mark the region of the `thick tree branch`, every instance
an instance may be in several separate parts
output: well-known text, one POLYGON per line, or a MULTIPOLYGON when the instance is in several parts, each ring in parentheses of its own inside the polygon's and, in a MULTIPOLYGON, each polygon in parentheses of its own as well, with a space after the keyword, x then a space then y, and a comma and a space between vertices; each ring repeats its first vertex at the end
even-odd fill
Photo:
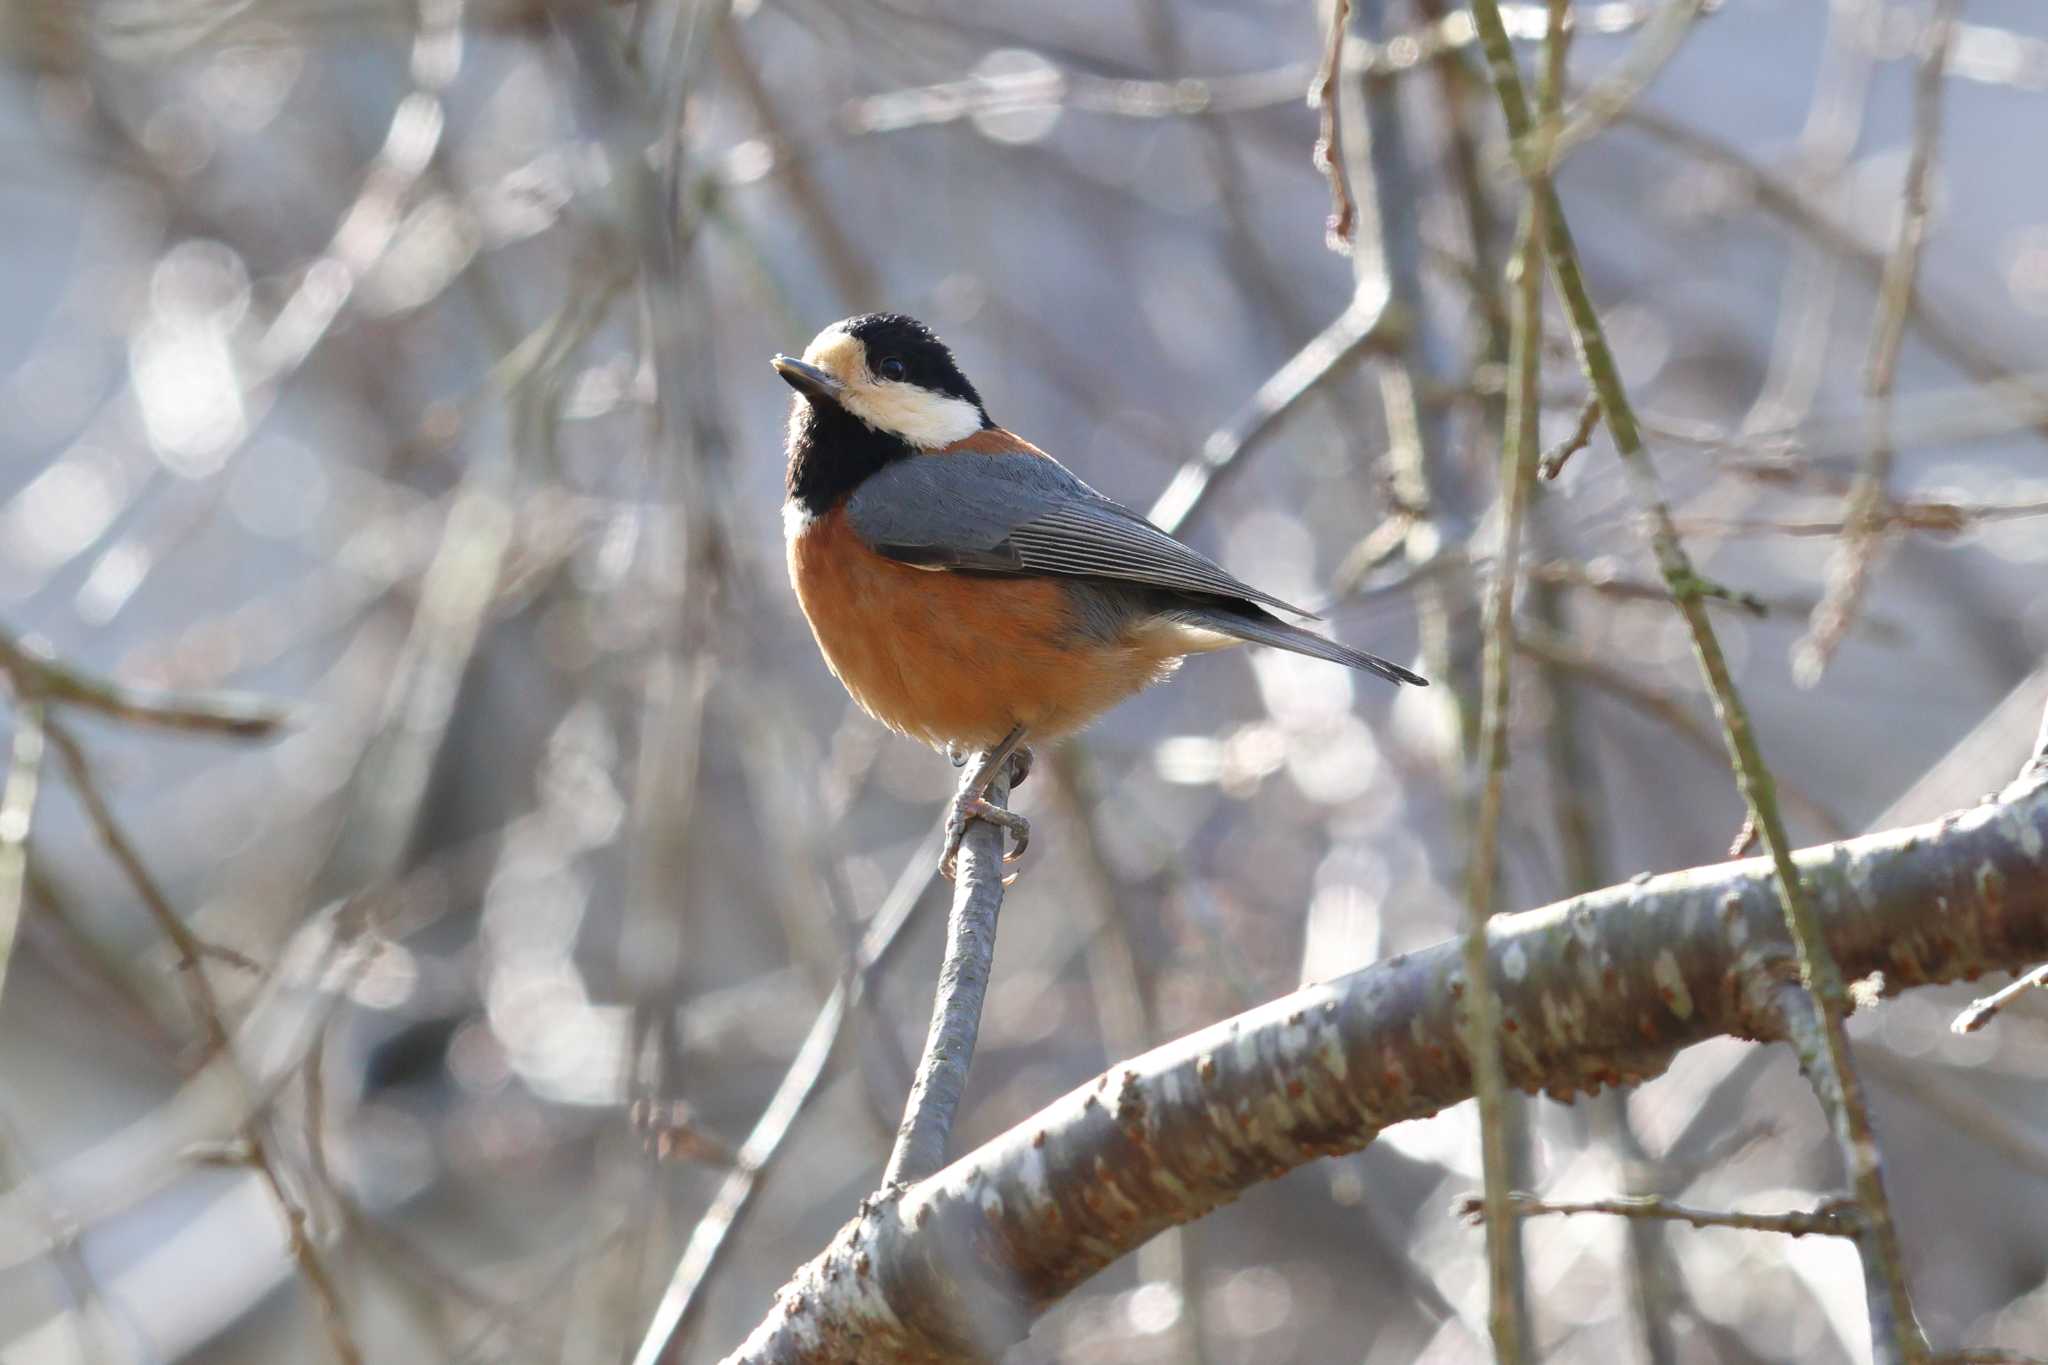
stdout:
MULTIPOLYGON (((1467 982, 1458 940, 1304 989, 1123 1063, 892 1201, 872 1201, 781 1293, 773 1309, 732 1362, 945 1361, 983 1357, 1021 1336, 1037 1313, 1163 1228, 1195 1219, 1253 1186, 1317 1158, 1361 1149, 1389 1124, 1427 1116, 1471 1096, 1471 1071, 1458 1021, 1467 982)), ((1797 970, 1769 859, 1753 859, 1642 879, 1495 921, 1490 951, 1509 1081, 1562 1098, 1656 1076, 1680 1049, 1713 1036, 1772 1037, 1780 1025, 1775 989, 1797 970)), ((1795 860, 1829 945, 1849 976, 1882 975, 1886 992, 2024 967, 2048 957, 2048 774, 2033 770, 1998 801, 1921 825, 1801 851, 1795 860)))

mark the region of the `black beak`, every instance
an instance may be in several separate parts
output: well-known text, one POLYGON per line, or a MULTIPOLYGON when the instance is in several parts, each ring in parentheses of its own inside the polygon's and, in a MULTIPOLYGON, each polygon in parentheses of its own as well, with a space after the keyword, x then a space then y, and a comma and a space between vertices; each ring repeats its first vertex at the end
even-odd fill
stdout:
POLYGON ((799 359, 786 355, 776 355, 771 362, 777 373, 798 392, 813 400, 836 401, 844 388, 843 383, 828 373, 799 359))

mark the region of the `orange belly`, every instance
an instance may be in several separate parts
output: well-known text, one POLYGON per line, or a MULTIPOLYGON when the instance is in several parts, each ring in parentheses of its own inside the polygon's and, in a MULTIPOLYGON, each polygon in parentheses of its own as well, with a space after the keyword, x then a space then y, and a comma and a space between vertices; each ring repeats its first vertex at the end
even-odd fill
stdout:
POLYGON ((1076 631, 1064 588, 1057 580, 988 578, 914 568, 884 558, 860 543, 838 508, 803 528, 788 544, 790 573, 798 598, 828 665, 860 707, 892 729, 934 745, 985 749, 1022 723, 1034 739, 1051 739, 1077 730, 1113 705, 1167 675, 1196 644, 1172 627, 1139 627, 1113 643, 1089 638, 1076 631))

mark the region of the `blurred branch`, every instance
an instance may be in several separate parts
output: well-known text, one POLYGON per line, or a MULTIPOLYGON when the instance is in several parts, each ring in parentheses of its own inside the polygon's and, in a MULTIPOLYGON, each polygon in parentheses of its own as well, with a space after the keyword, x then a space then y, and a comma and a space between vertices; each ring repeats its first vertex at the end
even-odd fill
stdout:
POLYGON ((714 42, 721 66, 741 94, 772 153, 783 168, 783 190, 818 250, 820 260, 845 312, 860 312, 876 304, 882 297, 873 264, 857 249, 829 202, 824 189, 804 158, 786 155, 791 144, 780 109, 741 37, 727 6, 721 5, 713 18, 714 42))
MULTIPOLYGON (((1800 981, 1813 1006, 1814 1047, 1802 1050, 1810 1083, 1828 1115, 1861 1211, 1864 1233, 1858 1240, 1868 1283, 1869 1312, 1876 1354, 1884 1362, 1924 1360, 1927 1348, 1914 1318, 1882 1177, 1881 1158, 1856 1077, 1842 1020, 1847 1001, 1842 976, 1792 857, 1793 848, 1779 809, 1775 786, 1699 591, 1700 578, 1684 548, 1648 457, 1614 356, 1587 287, 1571 231, 1555 188, 1536 170, 1546 149, 1525 146, 1535 126, 1495 0, 1475 0, 1473 8, 1510 138, 1522 151, 1524 174, 1545 215, 1547 252, 1589 386, 1597 396, 1633 493, 1649 519, 1651 550, 1692 639, 1696 658, 1715 705, 1735 777, 1777 871, 1779 896, 1798 956, 1800 981)), ((1787 1025, 1797 1029, 1805 1018, 1787 1004, 1787 1025)))
POLYGON ((2048 1137, 2028 1117, 2016 1115, 1992 1095, 2011 1096, 2011 1090, 1994 1091, 1984 1083, 1998 1073, 1987 1068, 1953 1066, 1926 1058, 1908 1059, 1878 1043, 1864 1048, 1870 1071, 1879 1083, 1926 1109, 1949 1133, 1983 1147, 2034 1179, 2048 1177, 2048 1137))
MULTIPOLYGON (((1827 252, 1853 267, 1871 286, 1881 288, 1889 256, 1837 222, 1791 180, 1756 163, 1742 151, 1701 130, 1638 103, 1617 116, 1617 122, 1730 174, 1760 207, 1827 252)), ((2048 389, 2007 369, 2003 355, 2024 353, 2025 347, 2002 347, 1978 323, 1964 329, 1937 312, 1917 281, 1905 294, 1906 325, 1931 349, 2003 401, 2034 430, 2048 438, 2048 389)))
MULTIPOLYGON (((1569 587, 1620 600, 1667 602, 1669 594, 1665 589, 1647 582, 1620 578, 1610 562, 1589 565, 1559 559, 1532 566, 1529 578, 1554 586, 1569 587)), ((1702 583, 1701 594, 1706 600, 1734 607, 1759 619, 1767 617, 1773 609, 1772 603, 1755 593, 1714 582, 1702 583)), ((1776 610, 1788 610, 1788 604, 1780 600, 1776 610)))
POLYGON ((1866 376, 1871 438, 1865 462, 1849 495, 1844 521, 1849 529, 1831 559, 1824 596, 1811 615, 1808 632, 1794 651, 1795 678, 1805 686, 1815 684, 1852 626, 1880 554, 1895 446, 1891 428, 1896 378, 1910 304, 1927 235, 1934 162, 1940 136, 1944 72, 1952 46, 1961 0, 1935 0, 1915 87, 1915 123, 1896 240, 1881 277, 1878 310, 1866 376))
POLYGON ((86 709, 129 723, 158 728, 218 733, 238 737, 266 737, 287 722, 287 711, 277 704, 233 694, 193 695, 130 686, 95 676, 62 661, 0 628, 0 671, 7 673, 16 694, 86 709))
MULTIPOLYGON (((1430 1115, 1471 1095, 1469 1059, 1461 1041, 1462 942, 1452 940, 1283 997, 1121 1064, 894 1200, 873 1202, 791 1281, 732 1362, 945 1361, 982 1358, 989 1341, 1019 1339, 1035 1315, 1164 1227, 1193 1220, 1257 1184, 1320 1157, 1360 1149, 1390 1124, 1430 1115), (980 1341, 963 1336, 954 1313, 971 1305, 980 1341)), ((1714 1036, 1768 1037, 1779 1023, 1765 981, 1793 957, 1771 863, 1759 860, 1643 879, 1496 921, 1489 955, 1502 1000, 1508 1071, 1515 1085, 1561 1098, 1656 1076, 1681 1048, 1714 1036)), ((1852 974, 1882 970, 1893 992, 2042 960, 2048 946, 2048 775, 2033 774, 1989 804, 1928 824, 1801 851, 1796 860, 1835 955, 1852 974)))
POLYGON ((17 705, 5 785, 0 790, 0 998, 4 998, 5 985, 24 906, 28 867, 28 841, 39 786, 45 745, 43 705, 33 698, 17 705))
POLYGON ((1262 444, 1280 420, 1302 400, 1340 373, 1344 364, 1368 345, 1391 341, 1391 320, 1384 296, 1370 297, 1361 292, 1340 315, 1260 385, 1247 404, 1206 439, 1199 455, 1183 464, 1148 510, 1147 518, 1171 534, 1179 534, 1238 463, 1262 444))
MULTIPOLYGON (((841 121, 852 134, 883 133, 1010 113, 1063 109, 1127 118, 1170 118, 1234 114, 1293 104, 1301 99, 1303 90, 1320 86, 1328 54, 1316 62, 1295 62, 1261 71, 1217 77, 1187 76, 1170 80, 1133 79, 1062 70, 1011 77, 982 76, 871 95, 848 102, 841 121)), ((1341 73, 1345 78, 1375 80, 1399 76, 1473 47, 1477 36, 1467 13, 1455 9, 1412 30, 1376 43, 1352 34, 1343 44, 1341 73)), ((1666 7, 1622 1, 1573 12, 1570 29, 1609 35, 1625 33, 1653 21, 1666 7)), ((1546 32, 1547 10, 1541 2, 1503 5, 1504 16, 1515 39, 1537 40, 1546 32)), ((1720 0, 1708 0, 1703 9, 1717 8, 1720 0)))
MULTIPOLYGON (((1613 665, 1571 641, 1527 621, 1517 626, 1516 647, 1549 665, 1569 672, 1611 693, 1663 723, 1710 760, 1725 758, 1725 749, 1713 726, 1698 716, 1682 700, 1637 679, 1633 674, 1613 665)), ((1780 793, 1826 833, 1840 833, 1844 827, 1826 806, 1791 783, 1780 783, 1780 793)))
POLYGON ((1546 176, 1554 175, 1570 152, 1599 136, 1621 112, 1633 106, 1679 51, 1695 23, 1719 4, 1704 0, 1674 0, 1657 8, 1634 48, 1577 99, 1570 110, 1543 114, 1543 125, 1550 130, 1546 176))
MULTIPOLYGON (((1388 498, 1406 529, 1400 547, 1411 570, 1446 553, 1470 554, 1475 495, 1453 457, 1448 415, 1421 402, 1422 387, 1457 371, 1459 360, 1423 290, 1425 250, 1414 205, 1428 196, 1412 159, 1399 91, 1389 82, 1351 79, 1342 86, 1345 149, 1360 213, 1353 272, 1359 294, 1382 294, 1403 326, 1398 345, 1376 368, 1387 437, 1388 498)), ((1491 654, 1483 677, 1480 619, 1468 580, 1434 574, 1417 579, 1418 651, 1437 683, 1424 701, 1436 713, 1434 754, 1464 846, 1467 912, 1464 1038, 1472 1063, 1487 1192, 1497 1198, 1511 1188, 1528 1149, 1520 1108, 1507 1097, 1501 1054, 1499 1003, 1484 968, 1483 954, 1496 878, 1494 832, 1484 828, 1483 775, 1490 760, 1505 763, 1505 747, 1489 753, 1482 747, 1483 698, 1506 692, 1505 653, 1491 654)), ((1506 1215, 1486 1236, 1489 1327, 1498 1358, 1514 1365, 1531 1335, 1520 1234, 1506 1215)), ((1382 0, 1360 10, 1359 30, 1368 42, 1379 37, 1388 12, 1382 0)), ((1501 505, 1512 503, 1521 487, 1520 474, 1502 463, 1501 505)), ((1552 42, 1561 43, 1561 11, 1554 5, 1543 12, 1552 42)), ((1540 351, 1514 356, 1540 368, 1540 351)), ((1503 462, 1514 444, 1503 437, 1503 462)))
MULTIPOLYGON (((1056 794, 1069 811, 1076 834, 1077 866, 1091 893, 1093 926, 1086 962, 1107 1061, 1140 1054, 1158 1040, 1157 975, 1141 955, 1132 931, 1133 908, 1119 903, 1119 882, 1109 863, 1097 817, 1102 800, 1084 740, 1073 737, 1050 752, 1056 794)), ((1192 1254, 1192 1238, 1171 1227, 1137 1250, 1135 1268, 1140 1282, 1169 1285, 1179 1297, 1180 1309, 1166 1344, 1176 1365, 1206 1365, 1209 1358, 1202 1325, 1200 1275, 1192 1254)))
POLYGON ((819 1009, 802 1044, 772 1098, 749 1133, 708 1209, 697 1221, 635 1357, 636 1365, 676 1365, 684 1359, 690 1333, 704 1305, 704 1292, 734 1234, 743 1223, 761 1183, 801 1115, 817 1093, 855 1005, 863 998, 874 971, 890 957, 932 882, 939 841, 935 835, 919 842, 893 889, 869 925, 848 972, 819 1009))
MULTIPOLYGON (((159 930, 177 951, 177 971, 212 1057, 233 1059, 233 1040, 219 999, 204 972, 205 945, 184 923, 130 841, 100 791, 81 746, 54 720, 45 727, 92 826, 142 901, 159 930)), ((255 1110, 240 1127, 238 1159, 258 1174, 282 1218, 289 1251, 320 1312, 334 1357, 344 1365, 360 1365, 362 1358, 335 1285, 310 1234, 305 1210, 293 1195, 269 1146, 261 1113, 255 1110)))
MULTIPOLYGON (((2048 515, 2048 499, 1999 504, 1914 500, 1890 500, 1874 514, 1880 529, 1913 531, 1937 535, 1957 534, 1976 523, 2017 520, 2048 515)), ((1851 523, 1841 518, 1810 520, 1777 520, 1703 517, 1689 517, 1677 524, 1684 530, 1721 534, 1776 534, 1792 536, 1835 536, 1845 534, 1851 523)))
MULTIPOLYGON (((1529 1194, 1517 1193, 1512 1198, 1514 1210, 1520 1216, 1603 1214, 1626 1218, 1682 1222, 1697 1228, 1717 1227, 1782 1234, 1797 1237, 1812 1235, 1855 1237, 1855 1205, 1849 1200, 1830 1200, 1805 1213, 1755 1214, 1697 1209, 1652 1196, 1631 1197, 1578 1202, 1548 1202, 1529 1194)), ((1469 1220, 1482 1220, 1486 1215, 1482 1201, 1468 1198, 1459 1204, 1459 1213, 1469 1220)))
MULTIPOLYGON (((1510 1203, 1509 1146, 1497 998, 1487 983, 1489 925, 1498 891, 1502 813, 1508 762, 1515 600, 1519 585, 1524 517, 1536 474, 1540 442, 1543 293, 1543 203, 1534 194, 1525 198, 1509 268, 1508 386, 1498 467, 1500 525, 1497 564, 1486 596, 1480 729, 1477 751, 1481 774, 1467 875, 1467 923, 1464 941, 1465 978, 1470 987, 1467 1046, 1475 1056, 1474 1088, 1481 1121, 1483 1198, 1489 1278, 1489 1321, 1495 1358, 1504 1365, 1522 1360, 1525 1347, 1517 1302, 1522 1295, 1518 1224, 1510 1203)), ((1555 115, 1564 58, 1564 0, 1553 0, 1540 104, 1547 118, 1555 115)))
MULTIPOLYGON (((2048 39, 1987 23, 1957 23, 1947 75, 1980 83, 2040 92, 2048 90, 2048 39)), ((1920 46, 1925 30, 1908 6, 1888 7, 1869 39, 1873 54, 1881 59, 1896 60, 1911 56, 1920 46)))

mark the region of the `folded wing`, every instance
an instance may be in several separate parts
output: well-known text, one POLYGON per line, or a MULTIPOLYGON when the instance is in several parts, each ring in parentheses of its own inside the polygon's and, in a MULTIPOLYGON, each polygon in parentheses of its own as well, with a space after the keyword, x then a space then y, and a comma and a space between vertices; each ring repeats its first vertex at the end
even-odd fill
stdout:
POLYGON ((1315 615, 1249 585, 1147 522, 1141 515, 1101 495, 1049 457, 1032 453, 956 453, 903 458, 868 478, 848 501, 847 514, 855 533, 880 554, 921 567, 1007 575, 1047 574, 1117 580, 1180 592, 1262 604, 1305 617, 1315 615))

